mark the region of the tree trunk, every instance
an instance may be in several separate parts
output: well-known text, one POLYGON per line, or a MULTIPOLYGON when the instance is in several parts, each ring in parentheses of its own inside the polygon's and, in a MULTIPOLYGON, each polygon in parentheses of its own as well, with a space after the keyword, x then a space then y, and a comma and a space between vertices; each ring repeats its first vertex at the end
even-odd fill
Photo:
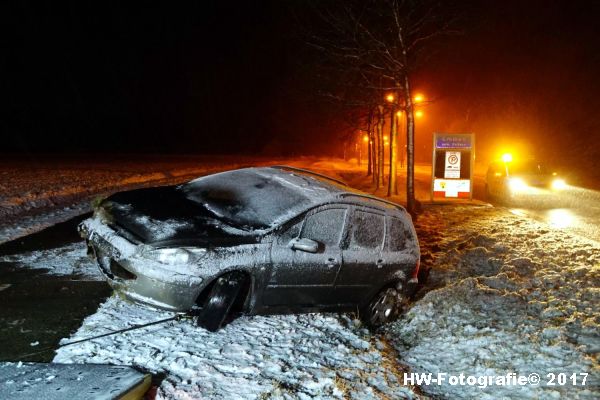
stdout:
MULTIPOLYGON (((371 127, 371 131, 370 134, 372 142, 371 145, 371 154, 373 166, 373 170, 372 183, 376 184, 378 173, 377 147, 377 143, 376 126, 378 123, 378 119, 376 124, 375 122, 371 127)), ((373 108, 373 116, 375 119, 375 111, 373 108)))
POLYGON ((373 164, 372 166, 373 161, 372 152, 372 144, 373 144, 371 131, 372 127, 373 112, 370 108, 369 112, 367 124, 367 134, 368 140, 367 144, 368 156, 367 177, 368 176, 372 175, 373 169, 373 164))
POLYGON ((414 119, 414 109, 411 95, 411 91, 408 76, 404 76, 404 85, 403 85, 406 108, 406 130, 407 135, 406 139, 407 147, 407 178, 406 176, 407 211, 413 216, 416 210, 416 205, 414 193, 414 132, 415 128, 414 119))
POLYGON ((385 183, 384 180, 384 144, 383 133, 385 121, 384 118, 384 110, 383 106, 378 106, 378 114, 377 137, 377 148, 378 170, 378 182, 375 188, 378 188, 385 183))
POLYGON ((397 144, 398 140, 397 136, 396 109, 392 105, 391 109, 390 124, 390 141, 389 172, 388 191, 387 196, 398 195, 397 180, 397 165, 398 151, 397 144))

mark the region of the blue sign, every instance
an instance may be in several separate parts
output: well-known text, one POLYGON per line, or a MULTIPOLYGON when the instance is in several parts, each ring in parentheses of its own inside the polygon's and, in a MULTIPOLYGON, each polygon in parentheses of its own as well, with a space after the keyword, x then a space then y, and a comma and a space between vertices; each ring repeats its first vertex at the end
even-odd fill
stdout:
POLYGON ((437 148, 468 149, 472 148, 471 137, 473 136, 470 134, 444 134, 438 133, 436 137, 436 141, 435 146, 437 148))

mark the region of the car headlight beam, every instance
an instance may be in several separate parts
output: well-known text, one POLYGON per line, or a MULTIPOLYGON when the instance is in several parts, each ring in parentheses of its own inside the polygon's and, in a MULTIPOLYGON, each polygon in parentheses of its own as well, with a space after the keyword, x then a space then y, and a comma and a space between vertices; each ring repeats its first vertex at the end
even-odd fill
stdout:
POLYGON ((520 178, 510 178, 508 182, 508 185, 511 191, 516 192, 518 192, 526 190, 528 186, 524 180, 520 178))
POLYGON ((564 179, 563 179, 558 178, 553 180, 551 185, 552 189, 557 190, 563 190, 567 188, 567 185, 564 179))

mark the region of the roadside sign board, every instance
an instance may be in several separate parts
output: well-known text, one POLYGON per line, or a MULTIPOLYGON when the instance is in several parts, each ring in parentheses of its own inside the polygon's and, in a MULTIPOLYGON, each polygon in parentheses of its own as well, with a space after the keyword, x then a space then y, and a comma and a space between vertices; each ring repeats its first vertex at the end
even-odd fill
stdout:
POLYGON ((474 164, 475 150, 475 136, 471 133, 434 133, 433 146, 431 200, 472 199, 473 183, 472 177, 474 164))
POLYGON ((457 134, 437 133, 434 141, 435 147, 441 149, 445 148, 454 149, 469 149, 473 148, 473 142, 474 136, 471 134, 457 134))
POLYGON ((444 178, 460 178, 460 169, 461 151, 445 151, 445 165, 444 178))

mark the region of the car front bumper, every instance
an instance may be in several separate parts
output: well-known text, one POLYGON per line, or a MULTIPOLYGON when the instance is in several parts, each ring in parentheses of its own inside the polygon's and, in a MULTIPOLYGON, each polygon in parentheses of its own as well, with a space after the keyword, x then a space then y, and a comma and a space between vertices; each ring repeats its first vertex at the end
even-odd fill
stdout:
POLYGON ((155 307, 175 311, 185 311, 190 309, 195 305, 195 301, 203 288, 203 279, 195 276, 178 274, 164 269, 156 261, 140 258, 135 255, 136 245, 126 240, 104 223, 101 227, 86 225, 85 220, 79 230, 86 240, 87 244, 97 261, 100 271, 114 290, 129 299, 155 307))

